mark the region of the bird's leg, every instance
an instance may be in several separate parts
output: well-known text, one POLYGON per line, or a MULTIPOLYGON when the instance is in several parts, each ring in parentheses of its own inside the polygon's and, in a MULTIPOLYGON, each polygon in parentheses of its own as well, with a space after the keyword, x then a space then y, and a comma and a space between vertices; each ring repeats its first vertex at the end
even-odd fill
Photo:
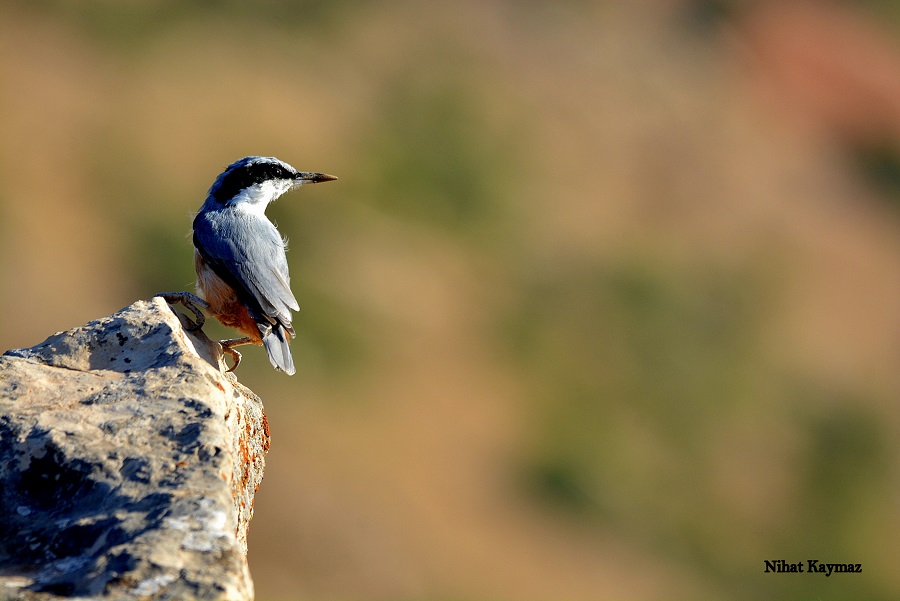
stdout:
POLYGON ((226 371, 230 372, 234 372, 240 363, 242 356, 238 351, 234 350, 233 346, 237 346, 249 344, 254 344, 253 340, 249 337, 244 337, 240 338, 228 339, 220 341, 223 353, 229 354, 234 359, 234 365, 226 371))
POLYGON ((173 305, 176 303, 180 303, 193 312, 196 318, 196 322, 186 328, 189 331, 195 331, 201 329, 205 322, 205 317, 198 307, 199 306, 206 310, 210 310, 210 305, 205 301, 196 295, 186 292, 166 292, 155 295, 163 298, 168 304, 173 305))

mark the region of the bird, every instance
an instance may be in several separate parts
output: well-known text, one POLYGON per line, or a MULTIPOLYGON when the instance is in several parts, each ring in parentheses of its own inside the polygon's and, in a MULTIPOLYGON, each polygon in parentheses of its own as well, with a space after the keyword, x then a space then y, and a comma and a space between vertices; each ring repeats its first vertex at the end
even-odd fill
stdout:
POLYGON ((291 289, 286 252, 286 240, 264 213, 268 205, 287 192, 306 184, 337 180, 335 176, 323 173, 300 171, 275 157, 249 156, 233 162, 216 178, 193 222, 194 263, 198 297, 188 293, 161 293, 170 302, 179 301, 189 307, 198 317, 196 328, 203 326, 203 314, 190 304, 199 305, 224 325, 238 330, 245 336, 221 341, 222 349, 233 357, 234 365, 229 371, 236 369, 242 357, 233 347, 248 344, 264 346, 273 368, 289 375, 296 373, 288 341, 296 335, 292 323, 292 312, 300 309, 291 289))

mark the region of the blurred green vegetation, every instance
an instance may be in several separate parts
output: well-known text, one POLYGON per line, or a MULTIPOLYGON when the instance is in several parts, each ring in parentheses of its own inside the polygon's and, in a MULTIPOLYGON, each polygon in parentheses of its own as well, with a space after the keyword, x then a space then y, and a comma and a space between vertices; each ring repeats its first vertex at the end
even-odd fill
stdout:
POLYGON ((900 148, 894 140, 882 140, 850 145, 850 152, 853 163, 880 194, 880 197, 896 209, 900 208, 900 148))
POLYGON ((361 176, 373 203, 380 208, 407 220, 420 221, 432 226, 450 230, 472 227, 485 219, 496 204, 500 192, 506 189, 504 180, 498 181, 495 162, 503 157, 485 135, 480 135, 479 116, 471 105, 472 100, 465 98, 467 87, 464 82, 442 81, 438 89, 421 89, 414 73, 387 87, 389 94, 379 107, 378 129, 368 136, 373 147, 364 151, 367 156, 376 160, 368 162, 369 172, 361 176))
POLYGON ((883 22, 891 25, 900 37, 900 4, 894 0, 863 0, 860 4, 883 22))
POLYGON ((877 600, 891 597, 871 581, 847 583, 754 578, 747 568, 765 559, 760 548, 743 546, 735 534, 769 528, 746 517, 738 508, 717 500, 717 482, 709 475, 720 449, 710 444, 723 424, 757 412, 770 412, 801 435, 797 456, 780 458, 792 462, 800 488, 789 502, 766 509, 785 516, 764 548, 776 558, 865 557, 851 531, 859 525, 853 517, 876 510, 895 445, 890 446, 868 402, 772 375, 758 338, 778 285, 756 265, 726 269, 695 264, 686 271, 657 260, 619 264, 585 263, 524 277, 503 333, 508 351, 531 390, 531 451, 523 457, 519 482, 536 500, 601 532, 610 528, 698 565, 729 590, 733 598, 767 598, 800 595, 806 598, 839 599, 850 593, 877 600), (779 382, 767 402, 764 381, 779 382))
MULTIPOLYGON (((549 482, 557 478, 554 473, 573 475, 583 471, 579 491, 590 491, 593 485, 601 486, 587 495, 599 509, 619 504, 614 495, 632 494, 617 485, 617 491, 604 490, 602 482, 617 481, 625 470, 619 463, 628 458, 617 421, 633 419, 670 452, 678 454, 686 467, 703 447, 704 431, 715 423, 717 416, 748 399, 748 370, 753 367, 754 333, 758 324, 760 289, 736 275, 711 272, 682 277, 655 264, 639 263, 619 266, 589 265, 538 275, 521 289, 519 304, 508 326, 509 346, 519 360, 524 377, 533 380, 539 414, 535 419, 545 439, 540 454, 559 457, 560 466, 550 469, 549 482)), ((655 466, 648 466, 649 474, 632 473, 629 478, 655 479, 655 466)), ((635 481, 638 488, 648 483, 635 481)), ((547 466, 545 456, 538 463, 547 466)))
POLYGON ((684 3, 683 15, 689 27, 698 32, 705 33, 716 31, 723 24, 732 22, 743 3, 739 0, 691 0, 684 3))
POLYGON ((504 234, 502 221, 510 217, 509 201, 517 189, 516 175, 525 173, 516 144, 522 141, 507 128, 497 126, 478 106, 478 82, 464 76, 475 68, 468 59, 444 46, 441 57, 417 57, 414 65, 383 85, 383 95, 376 102, 377 117, 371 121, 372 129, 364 134, 360 148, 360 173, 354 175, 351 194, 377 209, 415 226, 434 228, 469 242, 492 243, 504 234), (440 77, 421 74, 431 62, 452 64, 440 77))
POLYGON ((217 24, 230 27, 237 23, 278 34, 329 35, 345 20, 348 14, 365 14, 367 3, 356 0, 266 0, 250 3, 233 0, 203 0, 195 2, 181 2, 177 0, 163 0, 128 2, 112 0, 93 0, 86 2, 70 2, 66 0, 46 0, 39 2, 12 0, 20 6, 64 20, 81 28, 85 34, 94 40, 111 46, 127 54, 143 48, 158 39, 159 35, 169 30, 217 24))
MULTIPOLYGON (((615 266, 585 265, 573 270, 537 275, 523 286, 517 308, 508 324, 508 342, 524 377, 533 384, 535 447, 526 472, 530 487, 546 500, 581 511, 586 519, 625 520, 643 529, 646 511, 662 517, 673 499, 689 495, 697 502, 707 494, 698 465, 708 448, 706 442, 719 417, 748 402, 751 371, 755 362, 755 334, 763 294, 746 275, 715 273, 677 274, 656 264, 635 263, 615 266), (644 454, 634 447, 649 445, 659 453, 644 454)), ((675 528, 672 535, 685 536, 675 528)))

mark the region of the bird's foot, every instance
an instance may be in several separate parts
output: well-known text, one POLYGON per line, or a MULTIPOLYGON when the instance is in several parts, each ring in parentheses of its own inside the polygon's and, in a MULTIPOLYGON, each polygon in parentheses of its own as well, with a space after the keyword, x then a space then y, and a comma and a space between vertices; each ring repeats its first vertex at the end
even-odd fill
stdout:
POLYGON ((242 355, 232 347, 248 344, 253 344, 251 337, 243 337, 241 338, 229 339, 223 340, 219 342, 222 348, 223 353, 228 354, 232 357, 234 364, 227 372, 234 372, 237 368, 241 361, 242 355))
POLYGON ((232 367, 226 370, 227 373, 234 372, 240 364, 242 358, 242 354, 234 349, 229 347, 223 346, 222 349, 223 353, 229 354, 232 358, 234 363, 232 367))
POLYGON ((196 331, 202 328, 206 319, 199 306, 206 310, 210 309, 209 304, 198 296, 187 292, 165 292, 155 295, 163 298, 168 303, 172 305, 180 303, 192 312, 193 312, 196 318, 196 322, 191 322, 188 319, 189 325, 185 328, 189 331, 196 331))

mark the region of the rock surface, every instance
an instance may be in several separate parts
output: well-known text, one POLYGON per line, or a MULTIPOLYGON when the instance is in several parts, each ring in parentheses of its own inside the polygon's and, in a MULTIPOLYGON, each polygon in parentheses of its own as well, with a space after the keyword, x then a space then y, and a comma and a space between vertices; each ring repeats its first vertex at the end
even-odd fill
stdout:
POLYGON ((252 599, 253 588, 246 560, 246 538, 255 492, 261 480, 269 438, 261 400, 223 370, 220 348, 202 333, 186 331, 187 320, 159 298, 137 302, 117 313, 51 337, 35 347, 6 352, 0 362, 0 599, 40 600, 66 598, 131 599, 252 599))

